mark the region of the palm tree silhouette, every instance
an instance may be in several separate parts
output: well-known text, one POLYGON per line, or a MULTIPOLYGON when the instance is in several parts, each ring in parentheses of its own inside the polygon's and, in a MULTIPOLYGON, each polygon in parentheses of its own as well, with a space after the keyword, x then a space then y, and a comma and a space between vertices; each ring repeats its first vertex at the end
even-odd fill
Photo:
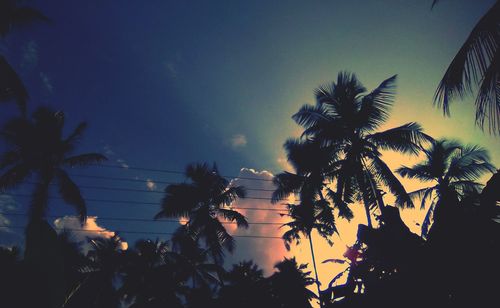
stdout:
POLYGON ((480 191, 482 185, 476 181, 484 174, 488 172, 495 172, 494 166, 490 163, 490 159, 487 151, 479 146, 473 145, 468 145, 464 146, 457 142, 443 139, 432 142, 430 148, 423 150, 426 157, 424 161, 416 164, 412 167, 402 166, 395 171, 403 177, 417 179, 423 182, 433 182, 433 186, 426 187, 409 193, 412 198, 417 198, 421 199, 421 209, 426 208, 427 201, 431 200, 431 204, 428 208, 425 218, 422 224, 422 236, 426 237, 428 233, 435 208, 440 204, 440 200, 446 197, 451 197, 462 198, 467 191, 480 191))
POLYGON ((312 231, 316 230, 320 236, 326 239, 329 244, 332 245, 330 238, 336 231, 334 216, 332 210, 329 206, 324 204, 325 200, 316 200, 309 203, 301 203, 300 205, 288 204, 289 217, 291 218, 291 221, 281 226, 291 228, 282 235, 287 249, 290 250, 290 243, 294 241, 298 244, 302 235, 309 240, 310 248, 317 287, 319 296, 320 292, 320 282, 319 282, 312 238, 312 231))
POLYGON ((279 303, 279 307, 288 308, 298 308, 311 307, 310 300, 318 297, 307 287, 314 283, 314 279, 310 277, 309 278, 310 272, 303 272, 307 268, 307 264, 298 264, 295 258, 287 259, 286 257, 283 261, 277 263, 275 266, 277 270, 269 279, 271 283, 271 288, 279 303))
POLYGON ((244 216, 231 208, 231 204, 238 198, 244 198, 246 192, 242 186, 231 186, 228 180, 220 175, 216 166, 210 167, 206 164, 192 164, 187 166, 185 174, 191 182, 168 185, 165 190, 165 195, 161 204, 161 211, 156 215, 155 219, 166 217, 187 217, 189 221, 185 225, 187 231, 196 241, 203 240, 206 247, 210 252, 216 263, 222 263, 225 249, 232 253, 235 246, 234 239, 227 231, 219 219, 236 222, 237 226, 247 228, 248 224, 244 216))
POLYGON ((168 253, 168 256, 176 265, 181 277, 186 281, 191 280, 193 289, 200 288, 208 288, 214 285, 216 286, 222 284, 221 278, 225 272, 223 267, 217 263, 211 263, 209 260, 213 253, 210 248, 202 248, 189 231, 187 226, 182 226, 177 229, 172 237, 172 244, 173 252, 168 253))
POLYGON ((92 248, 88 253, 87 258, 87 264, 81 268, 82 272, 88 275, 89 279, 81 289, 80 298, 82 296, 91 301, 89 306, 96 307, 120 307, 119 295, 115 286, 115 282, 118 275, 123 267, 124 262, 123 243, 119 236, 115 235, 110 238, 98 238, 90 239, 90 244, 92 248))
MULTIPOLYGON (((496 2, 477 23, 447 69, 435 93, 434 102, 441 107, 446 115, 450 114, 449 107, 451 102, 458 98, 462 98, 471 93, 477 84, 479 87, 475 102, 476 106, 476 124, 483 128, 485 120, 487 119, 490 133, 496 134, 500 132, 500 97, 499 93, 500 71, 500 1, 496 2)), ((433 7, 440 1, 434 0, 432 5, 433 7)))
POLYGON ((161 306, 178 307, 182 307, 181 302, 181 296, 186 292, 184 284, 178 273, 177 263, 170 262, 169 255, 171 251, 167 243, 159 240, 154 241, 150 240, 139 240, 135 245, 134 251, 126 254, 127 259, 124 263, 123 270, 124 273, 122 286, 119 292, 125 296, 125 300, 133 303, 128 307, 157 307, 161 306))
POLYGON ((4 37, 15 27, 21 27, 30 25, 36 22, 47 22, 50 20, 38 10, 29 7, 21 6, 17 6, 20 1, 12 0, 0 0, 0 36, 4 37))
POLYGON ((1 135, 9 148, 0 158, 0 169, 5 170, 0 177, 0 191, 16 187, 33 175, 37 178, 32 196, 30 211, 30 221, 42 221, 48 207, 49 189, 51 183, 55 183, 63 200, 70 205, 74 206, 82 222, 86 220, 86 205, 78 187, 64 169, 79 166, 84 166, 101 162, 107 160, 104 156, 96 153, 78 154, 73 154, 77 144, 84 132, 87 125, 83 122, 78 125, 68 137, 63 138, 64 116, 63 112, 55 112, 45 107, 40 107, 33 114, 31 119, 21 117, 12 119, 2 128, 1 135))
POLYGON ((270 284, 268 280, 264 278, 263 270, 258 267, 259 266, 252 261, 243 261, 237 264, 233 264, 232 268, 228 273, 224 275, 226 284, 221 289, 219 293, 219 307, 227 308, 236 306, 244 308, 261 307, 276 307, 277 305, 274 300, 271 293, 270 284))
POLYGON ((322 86, 316 90, 316 106, 305 105, 292 117, 296 122, 304 127, 303 137, 310 138, 336 150, 336 155, 335 161, 330 168, 329 176, 336 179, 336 189, 333 195, 338 207, 342 202, 351 202, 357 193, 358 198, 364 201, 368 227, 372 225, 371 218, 371 210, 377 205, 383 217, 384 206, 380 186, 386 186, 396 197, 401 205, 412 206, 412 202, 403 186, 383 160, 380 150, 390 150, 402 153, 416 154, 420 148, 420 144, 428 138, 417 123, 410 122, 398 127, 379 132, 374 132, 389 118, 389 112, 394 100, 394 91, 396 76, 391 77, 384 81, 371 93, 365 94, 366 90, 353 73, 342 72, 338 74, 337 81, 328 86, 322 86))

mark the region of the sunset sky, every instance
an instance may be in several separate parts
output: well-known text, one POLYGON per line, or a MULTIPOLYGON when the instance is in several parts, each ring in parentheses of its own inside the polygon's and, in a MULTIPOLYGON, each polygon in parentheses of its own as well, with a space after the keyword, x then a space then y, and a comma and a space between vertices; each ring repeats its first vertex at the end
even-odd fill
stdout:
MULTIPOLYGON (((433 94, 446 68, 476 22, 495 1, 491 0, 443 0, 431 11, 432 0, 345 0, 285 1, 130 1, 126 4, 90 0, 86 1, 32 1, 32 6, 37 7, 53 21, 22 30, 6 38, 0 48, 27 84, 31 99, 28 104, 31 111, 41 104, 65 111, 68 130, 82 121, 88 121, 89 127, 80 148, 81 152, 96 151, 106 155, 114 165, 181 171, 191 162, 217 162, 222 174, 261 179, 257 181, 238 179, 235 183, 258 189, 272 189, 272 175, 288 168, 282 145, 288 137, 298 136, 301 130, 290 118, 304 103, 314 103, 313 89, 335 79, 339 70, 353 71, 369 90, 390 76, 397 74, 397 96, 390 120, 382 129, 414 121, 420 123, 428 134, 436 138, 447 137, 481 145, 489 150, 494 164, 500 166, 500 139, 482 131, 474 126, 474 97, 453 103, 451 117, 446 119, 432 103, 433 94)), ((184 181, 183 175, 135 170, 91 167, 84 170, 73 170, 70 174, 128 178, 150 182, 123 182, 75 177, 75 181, 83 186, 117 187, 153 191, 147 192, 108 191, 82 187, 84 197, 91 199, 126 200, 147 203, 142 205, 98 202, 88 202, 91 229, 172 232, 176 223, 116 221, 103 219, 107 217, 127 217, 151 219, 159 210, 160 191, 166 186, 160 182, 184 181)), ((236 253, 227 262, 253 258, 270 273, 273 264, 287 253, 281 240, 240 238, 236 253)), ((357 223, 366 223, 362 213, 350 224, 339 220, 340 235, 334 238, 335 244, 332 248, 317 238, 318 261, 341 256, 347 244, 352 244, 357 223)), ((275 225, 256 225, 245 231, 234 231, 241 235, 279 236, 284 232, 275 225)), ((0 196, 0 210, 26 211, 28 198, 0 196)), ((250 222, 283 222, 276 211, 247 211, 250 222)), ((0 229, 0 244, 23 243, 22 229, 0 229)), ((51 220, 75 213, 58 200, 51 200, 51 220)), ((406 211, 402 215, 411 230, 416 232, 423 216, 417 211, 406 211)), ((235 204, 242 207, 283 208, 260 199, 247 199, 235 204)), ((342 267, 319 265, 320 279, 325 285, 342 267)), ((300 262, 310 263, 309 245, 299 245, 288 254, 298 256, 300 262)), ((415 162, 415 158, 386 155, 390 168, 415 162)), ((26 218, 0 216, 0 223, 15 226, 25 226, 26 218)), ((79 227, 74 217, 57 220, 57 226, 79 227)), ((1 122, 16 112, 14 106, 2 106, 1 122)), ((119 233, 130 245, 146 235, 119 233)), ((271 192, 248 191, 249 197, 268 198, 271 192)), ((30 193, 31 186, 19 187, 18 195, 30 193)), ((422 184, 403 181, 408 191, 422 184)))

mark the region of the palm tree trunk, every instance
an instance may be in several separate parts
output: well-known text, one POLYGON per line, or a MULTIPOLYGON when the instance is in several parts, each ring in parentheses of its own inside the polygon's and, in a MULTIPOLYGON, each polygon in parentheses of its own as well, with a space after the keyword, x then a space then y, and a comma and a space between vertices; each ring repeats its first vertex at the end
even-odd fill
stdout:
POLYGON ((380 192, 376 187, 374 181, 373 183, 373 178, 371 172, 370 174, 366 166, 364 159, 361 159, 362 164, 364 168, 368 174, 368 180, 370 184, 370 186, 373 192, 376 197, 376 201, 380 211, 382 217, 383 217, 385 206, 382 196, 380 192))
MULTIPOLYGON (((372 223, 371 218, 370 207, 367 196, 363 193, 361 193, 364 203, 365 211, 367 218, 367 226, 371 228, 372 228, 372 223)), ((358 186, 364 186, 365 183, 361 172, 357 172, 357 178, 358 186)))
POLYGON ((308 235, 310 246, 311 254, 312 256, 313 266, 315 274, 315 278, 318 292, 318 296, 320 301, 320 307, 323 307, 323 304, 321 299, 320 286, 317 269, 316 264, 315 256, 314 252, 312 238, 311 233, 310 231, 308 235))

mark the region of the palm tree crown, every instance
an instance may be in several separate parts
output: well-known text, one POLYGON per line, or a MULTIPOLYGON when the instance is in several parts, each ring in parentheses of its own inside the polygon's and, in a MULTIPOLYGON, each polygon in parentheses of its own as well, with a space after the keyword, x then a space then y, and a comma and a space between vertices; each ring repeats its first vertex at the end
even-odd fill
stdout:
MULTIPOLYGON (((485 120, 487 120, 490 132, 496 134, 500 132, 500 31, 500 0, 495 3, 477 23, 447 69, 436 91, 434 101, 442 108, 444 113, 449 115, 449 106, 452 101, 458 98, 462 98, 471 93, 476 85, 479 87, 475 102, 476 106, 476 124, 483 128, 485 120)), ((434 0, 432 6, 436 4, 439 0, 434 0)))
POLYGON ((424 150, 426 160, 411 167, 403 166, 396 170, 401 176, 419 180, 423 182, 432 182, 434 185, 417 190, 409 193, 410 197, 417 199, 421 199, 421 208, 425 209, 427 201, 432 200, 422 226, 422 234, 425 238, 428 232, 433 212, 440 198, 445 194, 450 193, 459 198, 463 197, 468 191, 478 191, 483 186, 476 181, 483 175, 488 172, 495 173, 495 168, 490 162, 489 156, 486 150, 476 145, 462 145, 457 142, 444 139, 433 142, 429 148, 424 150))
POLYGON ((154 218, 171 217, 186 217, 190 220, 185 225, 189 233, 197 240, 202 239, 207 247, 211 252, 216 262, 221 263, 224 255, 224 249, 232 252, 235 245, 233 237, 229 234, 219 219, 236 222, 237 226, 247 228, 248 224, 244 216, 231 208, 231 204, 238 198, 242 198, 246 195, 243 186, 231 186, 228 180, 220 175, 216 166, 210 167, 206 164, 191 164, 186 169, 185 175, 191 181, 187 183, 173 184, 166 187, 165 194, 161 204, 161 210, 154 218))
POLYGON ((400 204, 406 206, 412 206, 412 202, 402 185, 382 159, 381 150, 390 150, 402 153, 416 154, 420 148, 420 144, 428 138, 422 131, 421 126, 413 122, 380 132, 375 132, 388 118, 394 99, 394 91, 396 76, 391 77, 384 81, 371 93, 365 94, 366 90, 353 73, 342 72, 338 74, 337 81, 328 86, 320 87, 316 92, 317 105, 304 105, 292 118, 305 128, 302 136, 322 143, 326 147, 331 147, 335 152, 335 161, 330 165, 328 174, 332 179, 336 178, 336 189, 331 194, 336 202, 336 206, 341 207, 343 202, 352 202, 356 198, 364 201, 369 226, 371 226, 371 209, 377 205, 382 213, 384 207, 380 185, 386 186, 398 199, 400 204))
POLYGON ((11 120, 3 127, 1 134, 8 148, 6 152, 0 157, 0 168, 5 170, 0 177, 0 189, 3 190, 15 187, 34 175, 37 179, 32 197, 30 213, 31 220, 36 220, 44 217, 48 204, 49 185, 55 182, 64 201, 69 204, 74 206, 83 222, 86 218, 86 205, 78 187, 64 169, 98 163, 107 160, 102 154, 92 153, 74 155, 73 153, 79 140, 85 131, 86 123, 80 123, 68 137, 63 137, 64 117, 63 112, 55 112, 45 107, 40 107, 33 114, 31 119, 21 117, 11 120))

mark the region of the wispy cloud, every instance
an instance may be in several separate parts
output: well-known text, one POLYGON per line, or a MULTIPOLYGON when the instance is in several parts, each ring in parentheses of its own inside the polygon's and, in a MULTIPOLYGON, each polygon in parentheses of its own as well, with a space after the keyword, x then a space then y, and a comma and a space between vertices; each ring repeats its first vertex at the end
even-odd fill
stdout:
POLYGON ((54 88, 53 84, 50 78, 46 73, 42 72, 40 72, 39 75, 43 86, 47 92, 52 93, 54 88))
POLYGON ((147 189, 153 191, 151 190, 156 190, 157 186, 157 185, 153 180, 148 178, 146 181, 146 183, 147 189))
POLYGON ((241 148, 246 146, 248 142, 246 136, 243 134, 235 134, 230 138, 229 142, 232 148, 235 149, 241 148))
MULTIPOLYGON (((0 194, 0 211, 3 212, 7 212, 15 210, 18 208, 18 205, 14 198, 9 195, 4 194, 0 194)), ((14 232, 9 228, 7 227, 11 225, 11 220, 5 215, 1 213, 0 214, 0 224, 3 228, 0 228, 0 233, 9 233, 14 232)))

